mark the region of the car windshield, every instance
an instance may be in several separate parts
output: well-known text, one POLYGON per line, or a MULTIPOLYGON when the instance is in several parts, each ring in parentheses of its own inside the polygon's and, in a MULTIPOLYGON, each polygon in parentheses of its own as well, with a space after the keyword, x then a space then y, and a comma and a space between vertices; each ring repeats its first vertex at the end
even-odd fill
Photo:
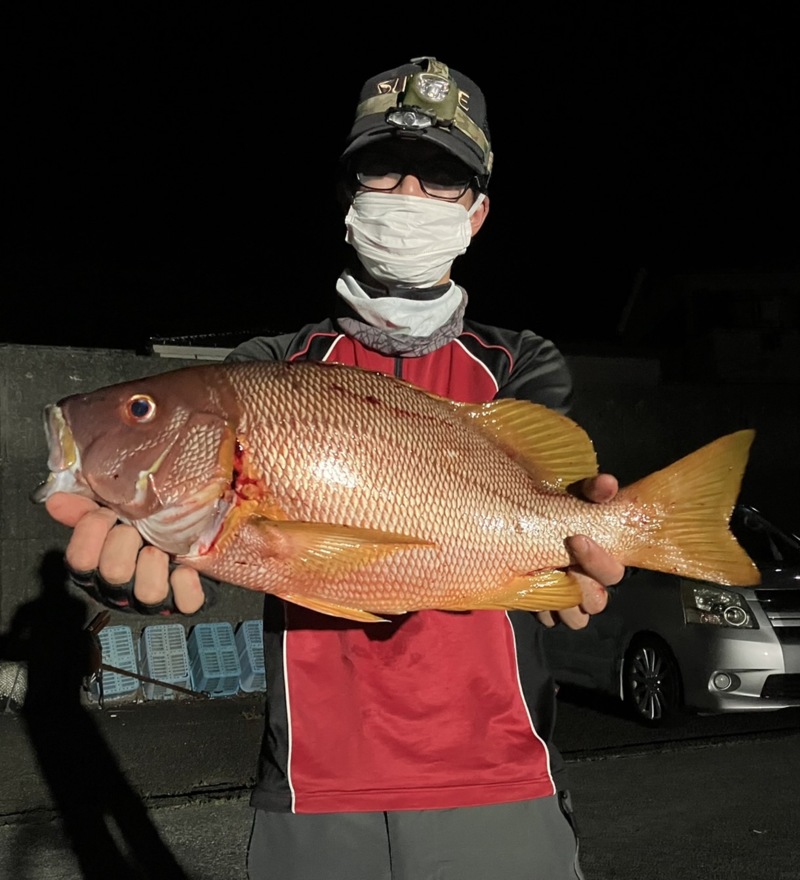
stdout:
POLYGON ((769 565, 777 564, 788 567, 800 566, 800 541, 793 536, 784 532, 761 516, 755 509, 744 507, 737 507, 731 519, 731 529, 739 542, 756 564, 769 565))

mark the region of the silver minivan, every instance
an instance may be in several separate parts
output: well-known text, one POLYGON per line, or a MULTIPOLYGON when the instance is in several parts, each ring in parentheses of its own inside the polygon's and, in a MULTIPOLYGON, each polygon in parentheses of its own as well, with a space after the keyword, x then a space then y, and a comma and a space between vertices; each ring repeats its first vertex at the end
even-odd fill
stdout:
POLYGON ((545 647, 557 683, 592 689, 619 697, 637 719, 653 726, 675 721, 688 712, 704 714, 767 710, 800 706, 800 538, 773 525, 755 508, 739 504, 731 517, 731 529, 761 571, 762 583, 756 588, 728 587, 635 568, 613 592, 606 611, 593 617, 586 629, 574 631, 560 625, 545 632, 545 647))

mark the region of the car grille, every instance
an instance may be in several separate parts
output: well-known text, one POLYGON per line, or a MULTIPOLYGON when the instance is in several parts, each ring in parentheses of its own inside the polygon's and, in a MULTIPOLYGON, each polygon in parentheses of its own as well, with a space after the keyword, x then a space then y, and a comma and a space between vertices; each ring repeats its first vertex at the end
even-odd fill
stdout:
POLYGON ((780 642, 785 645, 800 644, 800 589, 756 589, 755 594, 757 599, 771 623, 780 642))
POLYGON ((800 699, 800 674, 774 674, 768 676, 762 689, 761 696, 762 699, 770 699, 791 700, 800 699))

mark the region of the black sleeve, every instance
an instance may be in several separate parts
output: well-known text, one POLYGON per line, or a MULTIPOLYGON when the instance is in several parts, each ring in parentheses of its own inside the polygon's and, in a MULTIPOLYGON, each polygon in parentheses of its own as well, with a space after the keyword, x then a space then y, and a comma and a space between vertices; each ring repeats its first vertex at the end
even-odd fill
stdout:
POLYGON ((513 352, 514 360, 509 376, 499 387, 497 397, 525 399, 542 404, 562 413, 567 413, 571 407, 573 388, 572 378, 565 358, 553 342, 540 336, 528 329, 514 335, 514 339, 503 340, 504 344, 513 352))
POLYGON ((254 337, 242 343, 235 348, 224 359, 229 362, 240 361, 280 361, 285 360, 292 343, 297 335, 293 333, 274 336, 264 336, 254 337))

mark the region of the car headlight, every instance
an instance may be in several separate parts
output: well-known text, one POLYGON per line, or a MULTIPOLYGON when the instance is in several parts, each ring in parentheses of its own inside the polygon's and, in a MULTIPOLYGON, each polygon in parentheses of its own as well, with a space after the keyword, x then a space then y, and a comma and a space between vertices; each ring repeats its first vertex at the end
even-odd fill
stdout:
POLYGON ((756 629, 758 624, 744 598, 738 593, 709 583, 688 581, 682 581, 681 587, 684 616, 686 623, 708 624, 725 627, 756 629))

